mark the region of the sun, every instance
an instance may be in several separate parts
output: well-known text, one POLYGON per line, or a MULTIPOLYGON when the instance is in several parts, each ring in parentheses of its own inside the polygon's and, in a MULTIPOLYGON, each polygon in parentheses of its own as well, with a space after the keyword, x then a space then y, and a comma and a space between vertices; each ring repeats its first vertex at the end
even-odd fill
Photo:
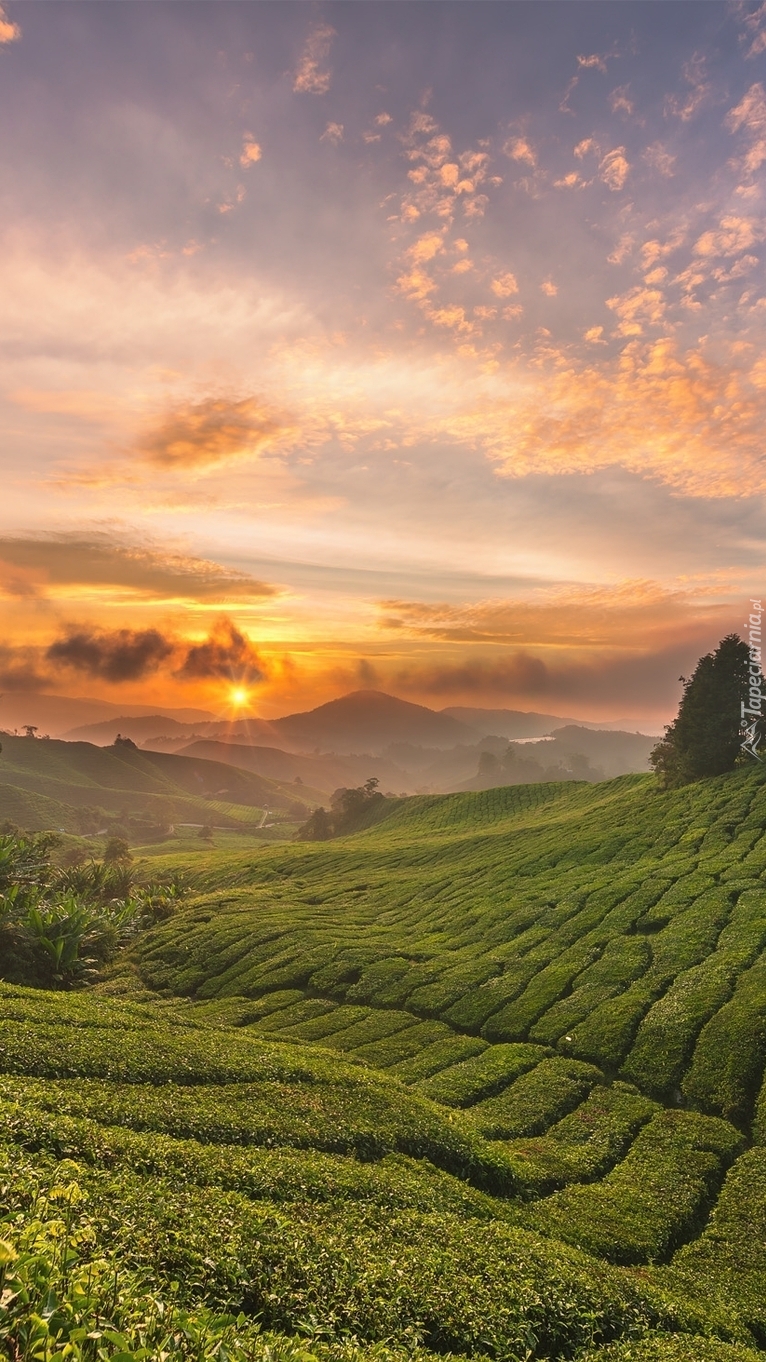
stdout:
POLYGON ((235 707, 242 707, 248 704, 249 698, 249 692, 245 687, 239 686, 234 686, 230 692, 230 700, 235 707))

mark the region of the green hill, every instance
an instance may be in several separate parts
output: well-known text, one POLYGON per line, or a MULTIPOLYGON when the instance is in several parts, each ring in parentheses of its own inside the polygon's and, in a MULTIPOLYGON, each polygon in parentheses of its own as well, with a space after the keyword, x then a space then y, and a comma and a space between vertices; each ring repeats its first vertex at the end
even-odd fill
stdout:
POLYGON ((108 982, 83 994, 55 995, 0 986, 0 1235, 19 1256, 1 1270, 0 1349, 15 1356, 134 1357, 252 1358, 262 1362, 401 1362, 444 1355, 526 1362, 753 1362, 766 1353, 766 1099, 759 1098, 766 1053, 766 780, 750 769, 667 793, 640 775, 598 785, 560 784, 388 802, 376 826, 341 840, 262 847, 256 855, 205 851, 191 867, 195 893, 177 915, 134 940, 108 982))
POLYGON ((649 777, 625 777, 593 787, 580 784, 521 787, 389 803, 388 817, 363 834, 329 843, 281 846, 256 859, 209 856, 195 872, 201 895, 187 915, 181 947, 176 922, 157 929, 138 944, 132 957, 146 985, 204 999, 234 996, 274 999, 274 1014, 259 1023, 259 1030, 301 1041, 314 1039, 425 1084, 455 1056, 457 1063, 493 1044, 529 1044, 626 1080, 659 1101, 687 1101, 747 1127, 763 1065, 766 1034, 766 898, 762 877, 766 859, 766 787, 759 773, 743 773, 662 793, 649 777))
POLYGON ((170 815, 173 820, 215 824, 232 827, 253 825, 262 817, 264 806, 274 810, 312 807, 319 799, 317 791, 270 779, 222 763, 177 755, 139 750, 131 744, 101 748, 85 742, 22 738, 2 733, 2 754, 0 758, 0 820, 8 819, 30 830, 61 828, 70 831, 84 831, 90 810, 94 818, 136 815, 149 819, 170 815))

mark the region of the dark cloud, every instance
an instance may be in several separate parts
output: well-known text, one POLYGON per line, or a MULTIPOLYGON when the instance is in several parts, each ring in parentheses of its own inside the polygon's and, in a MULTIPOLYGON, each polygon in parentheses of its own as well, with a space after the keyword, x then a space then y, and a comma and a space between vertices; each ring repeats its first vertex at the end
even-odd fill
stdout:
POLYGON ((47 650, 46 656, 52 663, 62 665, 112 683, 137 680, 155 671, 175 650, 175 644, 156 629, 134 631, 127 629, 105 632, 82 629, 54 642, 47 650))
POLYGON ((478 703, 504 701, 525 702, 533 706, 542 701, 569 701, 594 712, 597 707, 621 708, 623 713, 673 710, 680 697, 679 675, 689 675, 699 656, 716 647, 719 635, 711 633, 694 641, 684 640, 675 646, 638 655, 603 656, 586 662, 563 660, 552 662, 522 651, 501 658, 476 658, 463 663, 404 668, 391 678, 390 687, 396 691, 435 699, 464 697, 478 703))
POLYGON ((105 585, 123 587, 149 597, 201 600, 251 599, 275 595, 275 588, 246 574, 225 568, 208 560, 160 551, 150 547, 121 543, 106 534, 95 534, 87 537, 76 535, 42 536, 38 538, 0 538, 0 588, 10 595, 21 596, 42 595, 48 585, 105 585))
POLYGON ((180 680, 213 679, 223 679, 237 684, 252 685, 264 680, 267 674, 265 665, 251 641, 237 629, 230 619, 221 619, 216 625, 208 639, 201 643, 189 647, 181 667, 175 674, 180 680))

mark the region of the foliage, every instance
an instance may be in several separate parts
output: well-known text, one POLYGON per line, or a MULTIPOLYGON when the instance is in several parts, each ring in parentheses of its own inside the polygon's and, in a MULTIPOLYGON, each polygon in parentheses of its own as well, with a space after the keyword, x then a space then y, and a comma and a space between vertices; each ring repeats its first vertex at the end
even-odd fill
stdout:
POLYGON ((48 835, 0 835, 0 969, 5 979, 47 986, 69 986, 89 980, 103 964, 113 959, 118 948, 140 925, 147 925, 171 915, 179 903, 184 889, 179 876, 171 876, 167 882, 138 886, 125 857, 54 867, 50 854, 56 839, 48 835))
POLYGON ((568 1187, 521 1213, 522 1222, 564 1241, 580 1245, 613 1262, 638 1263, 660 1259, 689 1235, 706 1210, 729 1163, 742 1148, 742 1137, 726 1122, 694 1113, 666 1111, 658 1113, 641 1131, 624 1160, 597 1185, 568 1187))
POLYGON ((333 795, 329 812, 322 807, 317 808, 297 832, 296 839, 302 841, 322 841, 356 831, 369 825, 373 817, 384 815, 388 803, 378 788, 378 780, 374 777, 367 780, 364 785, 354 788, 339 788, 333 795))
POLYGON ((672 788, 703 777, 719 775, 733 769, 740 754, 741 734, 741 704, 748 696, 750 649, 735 633, 723 638, 716 651, 700 659, 691 678, 686 681, 677 717, 651 755, 650 760, 663 785, 672 788))

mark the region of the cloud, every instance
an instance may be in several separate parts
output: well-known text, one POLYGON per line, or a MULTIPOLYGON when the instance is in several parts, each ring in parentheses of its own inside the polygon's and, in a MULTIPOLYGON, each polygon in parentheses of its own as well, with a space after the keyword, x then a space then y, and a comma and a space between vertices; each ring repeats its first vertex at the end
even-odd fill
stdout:
POLYGON ((610 108, 613 113, 620 111, 629 116, 633 114, 634 109, 634 105, 628 94, 629 87, 626 85, 617 88, 612 91, 609 96, 609 100, 610 108))
POLYGON ((243 142, 243 148, 239 159, 241 167, 248 168, 257 163, 262 157, 262 149, 259 143, 254 140, 253 134, 245 132, 243 142))
POLYGON ((0 6, 0 45, 4 45, 9 44, 20 39, 21 35, 21 30, 19 25, 9 20, 2 6, 0 6))
POLYGON ((729 215, 722 218, 718 230, 710 230, 702 234, 693 247, 693 254, 704 257, 710 257, 738 255, 763 238, 763 231, 759 224, 751 219, 729 215))
POLYGON ((642 159, 664 177, 669 178, 673 176, 676 157, 668 153, 661 142, 657 141, 646 148, 642 154, 642 159))
POLYGON ((616 245, 607 258, 608 263, 617 265, 622 264, 627 257, 631 254, 635 243, 635 239, 632 233, 624 233, 620 237, 616 245))
POLYGON ((746 0, 734 0, 732 7, 736 18, 742 23, 744 32, 740 35, 740 40, 749 45, 745 55, 750 59, 766 51, 766 3, 762 2, 754 9, 749 6, 746 0))
POLYGON ((40 669, 38 650, 34 648, 0 646, 0 689, 6 692, 10 691, 24 693, 30 693, 49 688, 53 679, 49 673, 40 669))
POLYGON ((182 663, 174 675, 180 680, 207 680, 220 679, 243 685, 252 685, 266 679, 267 671, 266 666, 251 641, 239 631, 229 618, 221 618, 207 639, 188 648, 182 663))
MULTIPOLYGON (((407 130, 401 135, 405 158, 412 164, 407 176, 413 189, 402 197, 399 217, 403 222, 414 221, 431 213, 450 224, 460 199, 463 203, 463 211, 468 218, 482 216, 488 202, 487 196, 478 192, 487 175, 489 155, 485 150, 469 148, 457 155, 449 135, 441 131, 432 116, 420 110, 412 114, 407 130)), ((494 182, 501 183, 496 176, 494 182)))
POLYGON ((585 69, 596 69, 603 73, 607 71, 606 57, 611 54, 592 54, 588 55, 577 55, 577 62, 579 67, 585 69))
POLYGON ((444 249, 444 244, 442 234, 438 232, 428 232, 421 237, 407 250, 407 256, 415 264, 423 263, 431 260, 444 249))
POLYGON ((155 672, 174 652, 175 644, 156 629, 139 630, 121 629, 108 632, 85 628, 71 630, 66 636, 49 646, 45 655, 50 662, 114 684, 140 679, 155 672))
POLYGON ((589 186, 593 182, 584 180, 578 173, 573 171, 562 177, 554 181, 554 187, 569 188, 583 188, 589 186))
POLYGON ((558 287, 549 277, 541 283, 540 288, 543 293, 548 297, 556 297, 558 292, 558 287))
POLYGON ((600 155, 600 148, 597 142, 591 137, 580 141, 574 148, 574 154, 578 159, 582 159, 589 154, 600 155))
POLYGON ((105 586, 120 588, 143 599, 213 601, 264 599, 277 594, 273 586, 210 561, 151 548, 120 543, 106 534, 64 535, 33 538, 0 537, 0 588, 6 595, 20 598, 44 596, 57 588, 66 588, 68 595, 72 587, 100 589, 105 586))
POLYGON ((712 87, 707 77, 705 54, 696 53, 683 65, 683 81, 691 88, 682 94, 672 94, 667 97, 665 103, 665 113, 680 118, 682 122, 690 121, 707 100, 711 93, 712 87))
POLYGON ((325 94, 329 90, 331 82, 331 71, 324 66, 329 55, 331 43, 336 31, 329 24, 318 24, 309 35, 297 68, 294 74, 293 91, 297 93, 325 94))
POLYGON ((738 104, 727 115, 725 121, 727 127, 732 133, 743 132, 749 144, 743 156, 734 160, 733 165, 744 172, 750 179, 766 160, 766 92, 760 82, 752 85, 738 104))
POLYGON ((328 141, 336 145, 343 140, 344 134, 344 125, 336 122, 328 122, 324 132, 320 136, 320 141, 328 141))
POLYGON ((673 644, 662 650, 628 655, 605 655, 586 660, 552 659, 522 649, 499 656, 477 656, 459 662, 405 667, 394 673, 386 688, 434 701, 507 704, 509 700, 537 707, 541 705, 585 709, 593 718, 597 705, 608 712, 599 717, 645 717, 657 712, 673 713, 679 697, 678 675, 689 673, 699 655, 711 649, 726 629, 725 625, 719 630, 702 632, 696 640, 673 644))
POLYGON ((506 298, 518 293, 518 284, 515 275, 510 272, 504 272, 496 277, 491 284, 492 291, 498 298, 506 298))
POLYGON ((138 452, 149 462, 167 468, 188 469, 214 467, 231 460, 252 457, 273 444, 290 428, 257 399, 249 398, 236 401, 220 398, 210 398, 197 403, 191 403, 168 414, 153 431, 147 432, 137 443, 138 452))
POLYGON ((643 335, 644 325, 659 325, 664 319, 666 308, 664 296, 658 289, 643 287, 638 284, 624 295, 607 299, 607 306, 615 312, 620 322, 618 334, 625 337, 643 335))
POLYGON ((726 608, 688 590, 672 590, 655 581, 640 578, 606 586, 578 585, 538 589, 527 599, 487 600, 462 604, 390 600, 379 603, 383 626, 400 634, 451 643, 513 644, 522 647, 596 648, 630 646, 640 649, 660 647, 677 638, 680 629, 695 636, 712 619, 717 619, 726 608))
POLYGON ((625 154, 626 150, 623 145, 610 151, 604 156, 599 165, 599 173, 601 178, 613 192, 619 191, 623 188, 630 170, 630 166, 625 154))
POLYGON ((395 689, 432 696, 557 698, 621 706, 639 706, 641 713, 677 699, 678 664, 691 661, 731 627, 731 605, 702 592, 669 589, 652 580, 636 580, 609 586, 566 586, 534 592, 529 599, 482 601, 460 604, 394 600, 381 602, 382 627, 400 636, 423 639, 461 650, 443 660, 401 668, 385 681, 395 689))
POLYGON ((503 152, 511 159, 529 165, 533 170, 537 165, 537 157, 535 152, 527 138, 522 136, 516 136, 507 140, 503 147, 503 152))

